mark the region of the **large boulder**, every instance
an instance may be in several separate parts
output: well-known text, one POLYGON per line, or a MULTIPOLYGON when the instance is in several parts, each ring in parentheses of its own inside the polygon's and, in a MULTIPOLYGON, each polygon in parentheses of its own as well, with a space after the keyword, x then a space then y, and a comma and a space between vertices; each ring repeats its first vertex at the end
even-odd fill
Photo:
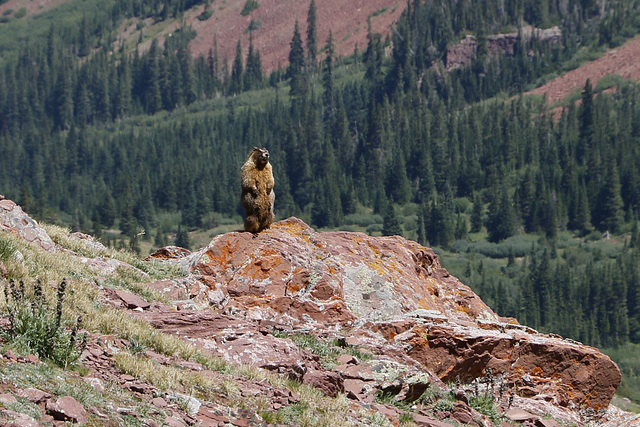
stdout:
MULTIPOLYGON (((571 408, 589 407, 597 410, 607 407, 621 379, 617 365, 598 350, 560 337, 542 334, 496 314, 469 288, 442 268, 436 255, 432 250, 400 237, 374 237, 354 232, 317 232, 297 218, 289 218, 256 235, 244 232, 232 232, 215 237, 208 246, 194 253, 174 257, 158 256, 168 262, 181 264, 205 292, 191 297, 210 304, 226 316, 197 325, 207 331, 201 337, 230 360, 254 361, 268 369, 278 366, 291 376, 311 376, 306 369, 318 370, 305 354, 297 354, 289 344, 270 340, 268 333, 242 332, 244 327, 222 328, 225 334, 236 328, 243 333, 234 339, 233 350, 225 348, 229 338, 220 339, 218 331, 233 318, 316 331, 349 331, 353 339, 359 338, 371 348, 378 348, 393 361, 411 366, 403 357, 417 362, 444 381, 469 381, 489 376, 498 377, 519 396, 541 398, 554 405, 571 408), (275 351, 305 362, 305 369, 283 361, 268 362, 275 351)), ((171 295, 171 286, 165 282, 167 295, 171 295)), ((338 372, 345 378, 345 369, 338 372)), ((172 329, 165 323, 162 329, 172 329)))
POLYGON ((385 320, 419 310, 425 310, 458 320, 471 321, 478 319, 497 322, 499 317, 469 288, 441 267, 437 256, 432 250, 397 236, 389 237, 372 237, 362 233, 346 232, 317 232, 297 218, 289 218, 256 235, 244 232, 232 232, 215 237, 208 246, 189 255, 171 261, 180 263, 213 289, 223 292, 229 298, 222 298, 217 294, 212 304, 221 304, 248 312, 251 318, 263 318, 284 315, 295 321, 313 320, 325 324, 348 323, 357 320, 385 320))

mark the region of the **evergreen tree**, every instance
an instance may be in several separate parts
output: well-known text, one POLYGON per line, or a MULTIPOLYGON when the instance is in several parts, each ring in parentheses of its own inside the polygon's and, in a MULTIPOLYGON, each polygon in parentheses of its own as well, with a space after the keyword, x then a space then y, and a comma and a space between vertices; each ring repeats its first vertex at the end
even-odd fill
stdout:
POLYGON ((311 72, 316 71, 316 60, 318 52, 317 45, 317 29, 316 18, 317 12, 315 2, 315 0, 311 0, 308 12, 307 21, 307 40, 306 38, 307 53, 308 61, 307 59, 308 66, 311 72))
POLYGON ((242 92, 243 88, 243 77, 244 71, 242 53, 241 41, 239 39, 236 46, 236 55, 232 66, 231 77, 229 85, 229 93, 233 95, 242 92))
POLYGON ((620 193, 621 187, 617 167, 614 163, 609 167, 609 173, 606 175, 604 184, 598 198, 597 210, 593 214, 600 230, 615 233, 619 232, 623 222, 623 201, 620 193))
POLYGON ((253 37, 251 32, 250 37, 250 41, 247 59, 247 64, 244 82, 245 90, 250 90, 258 88, 261 86, 263 77, 262 74, 262 66, 260 54, 254 47, 253 42, 253 37))
POLYGON ((330 30, 326 46, 326 57, 322 64, 322 83, 324 91, 323 96, 324 108, 326 119, 332 127, 335 119, 335 99, 333 74, 334 46, 332 33, 330 30))
POLYGON ((383 226, 382 235, 385 236, 402 235, 402 228, 399 222, 395 212, 394 206, 390 202, 387 207, 386 213, 383 220, 383 226))
POLYGON ((301 36, 298 22, 296 21, 294 29, 294 33, 290 44, 289 65, 287 72, 287 76, 290 80, 290 94, 294 97, 302 97, 306 96, 308 89, 307 87, 306 74, 304 63, 305 59, 301 36))
POLYGON ((473 196, 473 204, 471 216, 470 221, 471 219, 471 232, 474 233, 481 231, 483 223, 483 218, 484 208, 482 200, 479 194, 476 192, 473 196))
POLYGON ((502 186, 498 193, 490 205, 486 225, 488 232, 488 239, 492 242, 497 242, 513 235, 516 231, 515 216, 515 212, 508 195, 506 186, 502 186))
POLYGON ((180 225, 178 229, 174 243, 177 246, 187 249, 189 249, 191 245, 191 242, 190 237, 186 229, 186 228, 181 225, 180 225))

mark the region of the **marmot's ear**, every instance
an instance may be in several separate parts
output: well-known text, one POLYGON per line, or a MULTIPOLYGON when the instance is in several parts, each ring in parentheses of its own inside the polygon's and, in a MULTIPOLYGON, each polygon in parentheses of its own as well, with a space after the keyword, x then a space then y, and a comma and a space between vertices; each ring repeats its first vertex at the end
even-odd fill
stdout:
POLYGON ((259 147, 255 147, 255 145, 252 150, 253 151, 259 151, 260 150, 259 147))

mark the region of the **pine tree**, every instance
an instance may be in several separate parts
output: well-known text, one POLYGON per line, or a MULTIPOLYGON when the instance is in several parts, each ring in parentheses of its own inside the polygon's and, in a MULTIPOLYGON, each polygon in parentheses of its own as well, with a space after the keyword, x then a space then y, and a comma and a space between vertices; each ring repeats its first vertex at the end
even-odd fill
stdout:
POLYGON ((253 42, 253 37, 251 32, 250 37, 250 41, 247 59, 247 64, 244 82, 245 82, 245 90, 250 90, 259 88, 261 86, 263 77, 262 74, 262 66, 260 54, 254 47, 253 42))
POLYGON ((615 233, 619 232, 624 220, 623 217, 623 202, 620 192, 621 188, 617 166, 612 161, 609 169, 609 173, 606 175, 604 184, 598 198, 598 207, 597 211, 593 213, 596 218, 600 230, 615 233))
POLYGON ((307 61, 310 71, 316 71, 316 59, 318 51, 317 46, 317 29, 316 18, 317 12, 315 2, 315 0, 311 0, 308 12, 307 21, 307 37, 306 41, 307 51, 307 61))
POLYGON ((580 164, 584 164, 589 153, 593 146, 594 128, 593 92, 593 91, 590 79, 587 79, 583 90, 579 115, 580 119, 579 138, 579 142, 576 151, 576 158, 580 164))
POLYGON ((232 65, 231 77, 229 87, 229 93, 233 95, 242 92, 243 88, 243 77, 244 71, 242 53, 241 41, 239 39, 236 46, 236 55, 234 61, 232 65))
POLYGON ((325 117, 326 121, 332 126, 335 119, 335 105, 334 90, 333 67, 334 46, 332 33, 330 30, 326 46, 326 57, 322 64, 322 72, 323 98, 325 117))
POLYGON ((474 192, 473 197, 473 204, 471 216, 470 220, 471 222, 471 232, 474 233, 481 231, 483 223, 484 206, 482 200, 480 196, 477 192, 474 192))
POLYGON ((494 196, 494 200, 490 205, 486 226, 488 231, 488 239, 492 242, 497 242, 513 235, 516 231, 515 212, 508 195, 506 186, 502 186, 497 195, 494 196))
POLYGON ((287 72, 287 76, 290 80, 290 94, 294 97, 302 97, 306 96, 308 90, 307 86, 305 69, 304 65, 305 57, 298 22, 296 21, 294 29, 294 33, 290 44, 289 65, 287 72))
POLYGON ((174 244, 177 246, 187 249, 190 249, 191 243, 190 237, 186 229, 186 228, 181 225, 180 225, 177 232, 176 237, 174 244))
POLYGON ((383 226, 382 235, 385 236, 402 235, 402 228, 397 218, 393 204, 388 203, 387 209, 383 221, 383 226))

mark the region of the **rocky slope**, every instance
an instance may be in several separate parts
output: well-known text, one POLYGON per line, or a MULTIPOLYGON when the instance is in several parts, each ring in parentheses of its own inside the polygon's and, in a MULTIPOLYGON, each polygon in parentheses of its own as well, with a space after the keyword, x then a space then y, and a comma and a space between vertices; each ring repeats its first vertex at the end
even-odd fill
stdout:
MULTIPOLYGON (((257 235, 237 231, 215 237, 207 247, 192 253, 182 248, 166 247, 151 255, 146 262, 160 262, 184 272, 180 277, 148 282, 137 295, 119 287, 100 286, 98 304, 117 307, 122 316, 148 323, 161 333, 186 339, 204 354, 237 366, 252 366, 295 382, 283 384, 230 370, 216 370, 199 359, 189 359, 148 349, 141 357, 158 368, 175 367, 228 385, 236 391, 208 399, 190 389, 168 389, 119 369, 114 360, 131 350, 132 344, 115 333, 106 335, 93 331, 81 361, 90 372, 82 381, 99 388, 110 382, 153 408, 148 414, 158 414, 166 425, 213 425, 320 424, 319 418, 304 422, 283 416, 310 404, 296 384, 317 389, 341 406, 342 419, 354 424, 413 422, 418 425, 439 426, 449 423, 483 426, 496 424, 554 426, 561 422, 580 426, 596 418, 601 425, 631 425, 639 419, 608 405, 621 378, 617 366, 598 350, 561 337, 539 333, 494 313, 476 294, 441 267, 434 251, 399 237, 376 237, 350 232, 317 232, 296 218, 290 218, 257 235), (150 299, 143 289, 151 289, 166 295, 165 301, 150 299)), ((41 408, 40 422, 69 419, 81 423, 89 419, 115 422, 123 414, 109 415, 102 409, 79 404, 49 389, 25 388, 8 380, 7 370, 14 364, 41 363, 34 355, 16 356, 10 353, 0 363, 3 380, 0 415, 21 425, 37 425, 37 418, 20 413, 4 402, 24 398, 41 408)), ((46 240, 44 231, 10 200, 0 201, 0 233, 16 233, 39 245, 38 251, 70 252, 46 240)), ((111 260, 70 254, 108 276, 111 260)), ((81 234, 76 239, 85 245, 100 245, 81 234)), ((153 415, 138 415, 139 420, 153 426, 153 415)))

